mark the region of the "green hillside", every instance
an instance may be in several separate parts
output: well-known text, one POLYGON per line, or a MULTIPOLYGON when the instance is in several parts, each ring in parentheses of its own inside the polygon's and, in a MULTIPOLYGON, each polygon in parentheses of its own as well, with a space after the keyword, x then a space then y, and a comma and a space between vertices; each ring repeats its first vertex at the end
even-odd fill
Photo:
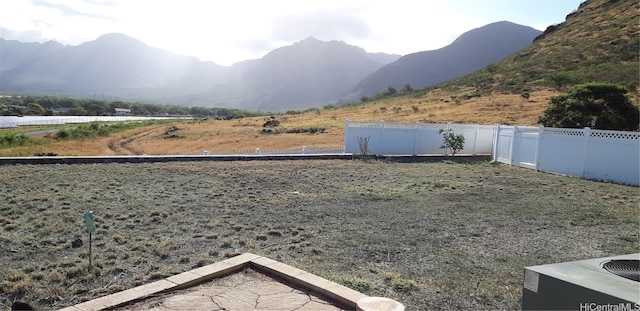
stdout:
POLYGON ((640 4, 637 0, 586 0, 574 11, 567 15, 563 23, 551 26, 528 47, 500 61, 472 74, 440 84, 435 88, 443 88, 464 86, 475 87, 480 95, 489 91, 517 94, 543 89, 552 89, 563 91, 576 84, 588 82, 611 82, 626 85, 632 90, 637 89, 639 80, 639 56, 640 38, 638 25, 640 4))

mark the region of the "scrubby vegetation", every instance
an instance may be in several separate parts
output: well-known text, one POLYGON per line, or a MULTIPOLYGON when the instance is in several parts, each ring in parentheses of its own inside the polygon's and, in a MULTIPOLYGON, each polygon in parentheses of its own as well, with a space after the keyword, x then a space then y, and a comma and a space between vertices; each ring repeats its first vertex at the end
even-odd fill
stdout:
POLYGON ((412 163, 372 161, 285 161, 193 162, 81 165, 14 165, 1 167, 0 218, 0 305, 8 306, 14 300, 28 301, 39 310, 52 310, 143 284, 247 252, 266 256, 371 295, 389 297, 404 303, 408 310, 454 309, 458 310, 519 309, 525 266, 640 252, 638 188, 548 174, 488 162, 484 159, 451 158, 445 162, 436 160, 412 163), (97 230, 93 233, 93 268, 89 270, 87 237, 82 216, 85 210, 93 210, 97 230))
POLYGON ((29 142, 29 137, 22 133, 17 133, 13 131, 9 131, 5 132, 0 132, 0 148, 10 147, 23 146, 29 142))
POLYGON ((135 128, 147 126, 160 123, 172 122, 174 120, 145 120, 143 121, 133 121, 109 123, 95 122, 77 124, 63 128, 57 131, 54 136, 58 139, 85 139, 110 136, 110 134, 135 128))

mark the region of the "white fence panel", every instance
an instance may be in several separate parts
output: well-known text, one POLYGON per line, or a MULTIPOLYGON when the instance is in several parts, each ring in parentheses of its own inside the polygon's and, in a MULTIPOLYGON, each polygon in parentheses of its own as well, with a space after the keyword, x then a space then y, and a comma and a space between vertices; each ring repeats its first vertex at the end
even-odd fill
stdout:
POLYGON ((456 134, 461 133, 465 135, 465 142, 463 150, 459 151, 459 154, 490 154, 492 149, 493 126, 468 125, 464 124, 435 124, 419 123, 371 122, 352 121, 346 120, 344 140, 346 153, 361 153, 360 148, 357 143, 359 138, 369 138, 368 149, 371 154, 382 155, 444 155, 444 149, 439 148, 442 144, 442 136, 437 132, 441 129, 451 128, 456 134))
POLYGON ((379 150, 377 154, 410 155, 415 155, 415 144, 417 137, 417 128, 415 124, 409 123, 395 123, 381 122, 383 127, 383 131, 381 131, 381 139, 377 142, 381 145, 375 150, 379 150))
POLYGON ((479 129, 479 125, 459 124, 451 124, 450 127, 455 134, 463 134, 465 138, 465 142, 463 146, 463 149, 458 152, 460 154, 470 154, 474 155, 478 153, 476 153, 476 139, 477 133, 479 129))
POLYGON ((446 124, 436 124, 418 123, 417 128, 418 135, 415 140, 415 154, 418 155, 439 154, 443 154, 443 149, 439 149, 442 144, 442 136, 437 132, 442 128, 446 128, 446 124))
POLYGON ((494 146, 493 159, 498 162, 504 163, 511 164, 512 145, 514 136, 514 131, 513 127, 508 127, 498 126, 496 132, 497 132, 495 141, 494 146))
POLYGON ((357 154, 361 153, 360 147, 358 143, 358 138, 363 138, 368 139, 368 153, 373 154, 379 154, 381 150, 379 150, 380 146, 381 131, 383 130, 382 126, 380 122, 373 122, 351 121, 346 120, 346 123, 344 133, 345 139, 344 137, 345 152, 357 154))
POLYGON ((540 146, 538 164, 537 168, 541 171, 558 173, 573 176, 583 176, 584 168, 585 146, 584 133, 583 129, 555 128, 543 128, 540 138, 540 146))
POLYGON ((584 177, 592 179, 609 180, 636 185, 640 184, 640 133, 636 132, 590 130, 588 137, 588 143, 585 162, 585 168, 584 177))
POLYGON ((537 157, 537 145, 539 134, 539 128, 535 127, 514 127, 514 132, 515 137, 512 142, 513 146, 512 155, 512 163, 518 166, 532 169, 536 169, 537 157))
POLYGON ((504 126, 498 126, 496 130, 493 157, 496 161, 546 172, 562 174, 591 179, 603 180, 635 185, 640 185, 640 132, 593 130, 586 128, 582 129, 504 126))
POLYGON ((486 155, 491 154, 493 145, 495 126, 491 125, 479 125, 477 133, 475 139, 475 150, 474 154, 486 155))

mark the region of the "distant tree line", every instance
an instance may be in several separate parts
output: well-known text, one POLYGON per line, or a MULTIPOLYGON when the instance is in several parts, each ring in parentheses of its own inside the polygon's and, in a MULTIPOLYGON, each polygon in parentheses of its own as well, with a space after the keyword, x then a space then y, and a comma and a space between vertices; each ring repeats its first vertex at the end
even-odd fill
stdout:
POLYGON ((362 96, 360 99, 363 104, 372 100, 380 100, 380 99, 393 97, 405 95, 412 93, 415 91, 409 84, 407 84, 399 91, 394 87, 390 85, 388 86, 386 90, 383 91, 378 93, 372 97, 366 96, 362 96))
POLYGON ((189 115, 195 117, 200 117, 224 119, 232 119, 258 115, 260 114, 237 109, 193 107, 152 104, 146 103, 115 101, 109 102, 91 99, 79 99, 60 97, 55 97, 45 96, 41 97, 33 96, 2 96, 0 99, 0 116, 32 115, 49 116, 55 115, 74 116, 107 116, 114 115, 116 108, 131 110, 127 115, 136 116, 182 116, 189 115))

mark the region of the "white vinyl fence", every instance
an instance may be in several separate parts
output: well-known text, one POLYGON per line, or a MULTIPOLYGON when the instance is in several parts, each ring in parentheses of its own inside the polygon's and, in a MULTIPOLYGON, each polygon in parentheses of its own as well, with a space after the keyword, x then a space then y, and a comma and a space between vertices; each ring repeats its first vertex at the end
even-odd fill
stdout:
POLYGON ((102 121, 105 122, 129 121, 142 120, 165 119, 183 119, 186 117, 153 117, 131 116, 26 116, 22 117, 12 116, 0 116, 0 128, 13 128, 21 126, 50 125, 59 125, 71 123, 85 123, 102 121))
POLYGON ((500 162, 541 171, 562 174, 590 179, 602 180, 634 185, 640 185, 640 132, 597 130, 588 128, 580 129, 508 126, 496 126, 493 155, 494 160, 500 162))
MULTIPOLYGON (((272 150, 264 150, 257 148, 251 151, 237 151, 229 153, 213 153, 211 154, 226 155, 230 154, 233 155, 297 155, 295 154, 304 155, 311 155, 334 154, 344 154, 344 146, 336 147, 330 147, 310 148, 306 146, 302 146, 301 148, 288 149, 272 150)), ((206 155, 210 152, 205 151, 206 155)))
POLYGON ((368 139, 368 153, 381 156, 388 155, 444 155, 444 149, 439 148, 442 144, 442 135, 437 132, 441 129, 452 129, 454 133, 458 134, 462 133, 465 138, 464 148, 457 154, 478 155, 487 155, 491 154, 495 126, 460 124, 405 123, 380 121, 376 122, 345 120, 344 141, 345 153, 361 154, 359 139, 368 139))

